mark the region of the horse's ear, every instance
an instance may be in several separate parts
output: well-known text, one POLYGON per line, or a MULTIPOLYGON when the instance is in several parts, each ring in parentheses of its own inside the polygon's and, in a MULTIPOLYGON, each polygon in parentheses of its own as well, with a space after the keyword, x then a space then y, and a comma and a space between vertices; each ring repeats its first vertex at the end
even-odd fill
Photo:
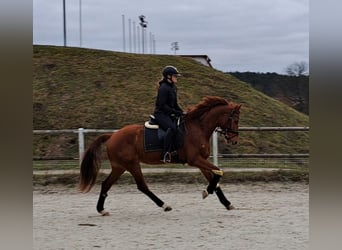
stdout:
POLYGON ((240 109, 242 105, 240 103, 238 106, 237 104, 236 110, 240 110, 240 109))

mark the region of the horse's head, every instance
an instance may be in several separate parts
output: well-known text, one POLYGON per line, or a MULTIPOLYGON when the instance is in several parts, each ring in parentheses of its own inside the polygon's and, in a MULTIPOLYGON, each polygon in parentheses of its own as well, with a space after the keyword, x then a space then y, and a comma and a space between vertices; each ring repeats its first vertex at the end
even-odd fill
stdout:
POLYGON ((220 129, 216 131, 224 135, 227 143, 237 144, 238 140, 238 127, 239 117, 241 105, 236 103, 230 102, 223 98, 214 96, 205 96, 199 104, 189 110, 185 118, 186 120, 191 121, 200 121, 201 127, 206 129, 208 133, 212 134, 213 130, 218 127, 220 129))
POLYGON ((241 105, 239 104, 231 104, 227 107, 229 107, 228 113, 228 117, 227 115, 222 116, 222 119, 220 125, 221 131, 219 130, 218 132, 224 135, 225 139, 228 144, 230 143, 234 145, 237 144, 239 135, 238 129, 239 125, 239 117, 241 105))

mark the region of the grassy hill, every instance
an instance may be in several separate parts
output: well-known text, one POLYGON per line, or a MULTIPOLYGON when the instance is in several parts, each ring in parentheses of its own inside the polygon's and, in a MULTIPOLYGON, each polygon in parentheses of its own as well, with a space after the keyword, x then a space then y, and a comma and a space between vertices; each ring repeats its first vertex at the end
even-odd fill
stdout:
MULTIPOLYGON (((179 104, 185 109, 196 104, 206 95, 215 95, 220 96, 243 105, 241 111, 240 126, 309 126, 308 116, 295 110, 280 102, 257 91, 248 84, 239 80, 231 75, 210 68, 200 64, 191 59, 168 55, 146 55, 79 48, 48 46, 33 46, 33 129, 72 129, 81 127, 86 128, 106 128, 110 129, 119 128, 125 125, 135 123, 143 123, 153 111, 155 98, 157 92, 156 88, 162 68, 167 65, 174 65, 184 74, 178 81, 179 104)), ((242 153, 246 152, 281 153, 286 152, 293 153, 308 152, 308 133, 278 132, 243 132, 240 136, 240 144, 236 146, 225 146, 226 151, 242 153)), ((52 140, 47 136, 43 136, 34 140, 34 155, 54 155, 58 152, 62 154, 74 149, 77 141, 66 137, 52 140)))

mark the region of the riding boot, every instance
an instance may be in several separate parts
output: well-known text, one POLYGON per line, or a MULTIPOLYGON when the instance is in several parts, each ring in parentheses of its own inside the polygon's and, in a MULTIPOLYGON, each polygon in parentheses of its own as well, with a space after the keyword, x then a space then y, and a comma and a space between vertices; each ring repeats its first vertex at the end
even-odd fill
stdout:
POLYGON ((172 144, 171 146, 173 139, 173 134, 174 134, 172 129, 170 128, 168 128, 165 135, 163 145, 162 159, 161 161, 165 163, 167 162, 171 162, 171 155, 170 151, 172 144))

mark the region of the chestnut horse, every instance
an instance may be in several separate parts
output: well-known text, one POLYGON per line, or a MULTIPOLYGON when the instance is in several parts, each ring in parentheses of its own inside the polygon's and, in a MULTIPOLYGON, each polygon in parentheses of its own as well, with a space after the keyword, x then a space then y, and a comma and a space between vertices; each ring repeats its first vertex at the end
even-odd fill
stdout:
MULTIPOLYGON (((161 152, 157 151, 149 152, 145 152, 143 143, 144 129, 144 125, 127 125, 115 133, 100 135, 90 144, 83 157, 80 168, 80 181, 79 190, 87 193, 95 183, 100 167, 101 144, 106 144, 108 158, 111 165, 111 173, 102 183, 101 189, 97 204, 97 211, 103 215, 110 215, 104 208, 104 203, 108 192, 111 187, 126 170, 134 177, 138 189, 166 211, 173 209, 157 197, 148 187, 144 179, 141 168, 140 162, 151 164, 161 164, 161 152)), ((219 132, 224 135, 227 143, 237 144, 238 140, 238 125, 241 104, 230 102, 223 98, 212 96, 207 96, 202 99, 202 101, 188 111, 184 116, 184 122, 185 130, 183 147, 178 150, 178 160, 183 163, 187 163, 191 166, 198 167, 209 183, 209 184, 202 194, 203 199, 215 192, 222 204, 229 210, 234 208, 223 193, 219 185, 219 181, 224 172, 207 160, 210 154, 210 145, 209 141, 212 134, 216 128, 220 128, 219 132)), ((177 163, 172 160, 171 163, 177 163)))

